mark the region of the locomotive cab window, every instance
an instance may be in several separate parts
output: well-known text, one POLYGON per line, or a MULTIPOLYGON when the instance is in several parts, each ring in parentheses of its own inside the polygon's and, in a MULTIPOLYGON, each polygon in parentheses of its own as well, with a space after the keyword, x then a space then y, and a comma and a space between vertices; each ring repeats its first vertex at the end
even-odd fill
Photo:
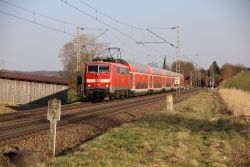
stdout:
POLYGON ((91 73, 97 73, 98 71, 98 65, 88 65, 88 72, 91 73))
POLYGON ((99 72, 109 72, 109 65, 100 65, 99 68, 99 72))

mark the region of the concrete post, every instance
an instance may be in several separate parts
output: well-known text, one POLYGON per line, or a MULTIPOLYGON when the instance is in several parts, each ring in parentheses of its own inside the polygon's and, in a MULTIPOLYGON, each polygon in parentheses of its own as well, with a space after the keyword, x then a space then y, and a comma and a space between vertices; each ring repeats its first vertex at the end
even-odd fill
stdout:
POLYGON ((172 95, 167 95, 166 97, 167 107, 167 111, 168 111, 172 112, 173 110, 173 95, 171 94, 172 95))

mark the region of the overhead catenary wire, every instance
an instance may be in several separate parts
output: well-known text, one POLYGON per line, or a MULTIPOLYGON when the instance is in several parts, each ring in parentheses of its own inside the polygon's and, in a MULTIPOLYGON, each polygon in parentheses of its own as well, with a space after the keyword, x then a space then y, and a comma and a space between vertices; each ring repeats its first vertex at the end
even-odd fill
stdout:
MULTIPOLYGON (((114 32, 110 31, 109 31, 111 34, 112 35, 119 41, 123 44, 130 48, 135 52, 139 53, 139 57, 142 57, 141 54, 145 55, 143 54, 146 54, 142 52, 138 50, 137 50, 131 46, 126 42, 119 38, 114 32)), ((130 51, 125 51, 128 52, 130 51)))
POLYGON ((94 28, 88 27, 74 23, 60 19, 53 17, 37 12, 23 7, 12 3, 4 0, 0 0, 0 2, 4 3, 8 5, 22 10, 32 14, 33 15, 41 16, 42 17, 50 20, 55 21, 59 23, 61 23, 65 25, 69 25, 74 27, 79 26, 83 28, 85 29, 83 30, 98 30, 96 31, 102 30, 106 30, 102 28, 94 28))
MULTIPOLYGON (((88 13, 75 6, 70 3, 66 2, 68 1, 62 0, 60 1, 66 4, 76 10, 82 13, 95 20, 96 20, 101 23, 105 25, 111 29, 122 34, 123 35, 132 40, 135 42, 136 42, 136 39, 129 35, 110 25, 96 17, 92 15, 91 15, 88 13)), ((148 48, 150 47, 148 47, 144 45, 144 46, 148 48)), ((119 40, 121 41, 120 38, 119 40)), ((132 49, 134 50, 133 47, 132 49)), ((150 48, 151 49, 152 51, 152 48, 150 48)), ((123 43, 125 43, 124 41, 123 43)))
MULTIPOLYGON (((137 42, 137 40, 135 38, 128 34, 121 31, 117 28, 113 26, 112 26, 109 24, 94 16, 86 12, 70 3, 65 0, 61 0, 61 2, 62 2, 74 9, 84 14, 92 19, 97 21, 106 26, 110 28, 110 29, 120 33, 121 34, 126 37, 135 42, 137 42)), ((148 48, 145 44, 144 47, 148 48)))
POLYGON ((26 8, 20 6, 4 0, 0 0, 0 2, 2 2, 9 5, 25 11, 30 13, 33 14, 49 19, 55 21, 65 24, 71 25, 73 26, 77 26, 76 24, 69 22, 59 19, 49 16, 36 12, 26 8))
MULTIPOLYGON (((144 36, 145 36, 144 30, 146 29, 137 26, 131 25, 129 24, 114 18, 114 17, 111 16, 106 14, 106 13, 103 12, 90 5, 84 1, 82 0, 78 0, 79 2, 88 7, 97 13, 99 13, 106 17, 106 18, 110 18, 109 19, 114 21, 116 23, 124 25, 130 28, 136 29, 141 31, 144 36)), ((153 49, 149 47, 144 45, 146 47, 150 49, 159 53, 160 52, 155 50, 157 49, 153 49)), ((169 29, 171 29, 170 27, 169 29)), ((97 17, 96 18, 97 20, 97 17)))
MULTIPOLYGON (((33 20, 31 19, 24 18, 8 12, 4 11, 0 11, 2 13, 6 15, 8 15, 24 21, 32 23, 48 29, 49 29, 65 34, 72 36, 76 36, 75 35, 69 32, 65 31, 65 25, 77 26, 78 24, 73 23, 63 20, 49 16, 40 13, 23 7, 4 0, 0 0, 0 2, 4 3, 9 5, 20 9, 30 13, 33 15, 34 15, 34 19, 33 20), (35 16, 39 16, 64 24, 64 28, 60 29, 56 28, 46 24, 44 24, 35 19, 35 16)), ((120 24, 126 25, 131 28, 137 28, 139 31, 140 29, 144 36, 144 29, 131 25, 127 24, 112 17, 98 10, 97 11, 106 17, 108 17, 113 20, 120 24)), ((136 41, 136 39, 132 36, 121 31, 115 27, 112 26, 97 18, 95 18, 96 19, 100 22, 111 28, 111 26, 113 30, 118 32, 125 36, 134 41, 136 41)), ((103 30, 105 29, 96 28, 92 28, 81 26, 82 27, 86 30, 103 30)), ((155 52, 160 53, 158 50, 145 45, 142 45, 145 47, 155 52)), ((138 52, 140 51, 133 48, 132 50, 138 52)), ((63 2, 68 2, 66 1, 60 0, 63 2)), ((96 10, 95 8, 91 6, 92 8, 96 10)), ((78 0, 82 2, 84 1, 78 0)), ((94 19, 94 18, 93 16, 92 19, 94 19)), ((89 13, 84 13, 87 14, 89 13)))
POLYGON ((113 30, 118 32, 122 34, 128 38, 134 41, 136 41, 136 39, 129 35, 121 31, 115 27, 112 26, 103 21, 96 17, 86 12, 79 8, 64 0, 61 0, 61 2, 62 2, 74 9, 80 12, 93 19, 96 20, 106 26, 113 30))
POLYGON ((90 5, 84 1, 82 0, 78 0, 79 2, 93 10, 97 13, 99 13, 106 17, 106 18, 110 18, 109 19, 114 21, 115 23, 124 25, 130 28, 136 29, 139 30, 143 30, 143 28, 137 26, 131 25, 129 24, 114 18, 115 17, 110 16, 99 10, 90 5))
MULTIPOLYGON (((66 34, 73 37, 76 35, 74 34, 72 34, 64 30, 61 30, 50 26, 45 24, 43 24, 35 20, 33 20, 21 17, 8 12, 2 11, 0 9, 0 13, 3 13, 4 14, 18 19, 21 20, 31 23, 38 25, 44 28, 50 29, 60 33, 66 34)), ((97 28, 95 29, 90 29, 93 30, 106 30, 97 36, 99 37, 108 31, 108 29, 101 29, 97 28)), ((33 13, 31 10, 27 9, 24 10, 26 10, 33 13)), ((131 49, 135 51, 138 51, 133 48, 131 49)), ((121 41, 123 41, 117 37, 116 38, 121 41)), ((125 44, 127 44, 124 41, 122 42, 125 44)), ((1 1, 3 0, 0 0, 1 1)))
POLYGON ((9 16, 22 20, 28 22, 38 25, 42 27, 56 31, 67 35, 72 36, 74 37, 75 35, 68 32, 67 31, 58 29, 45 24, 40 23, 34 20, 30 20, 16 15, 0 10, 0 13, 2 13, 9 16))

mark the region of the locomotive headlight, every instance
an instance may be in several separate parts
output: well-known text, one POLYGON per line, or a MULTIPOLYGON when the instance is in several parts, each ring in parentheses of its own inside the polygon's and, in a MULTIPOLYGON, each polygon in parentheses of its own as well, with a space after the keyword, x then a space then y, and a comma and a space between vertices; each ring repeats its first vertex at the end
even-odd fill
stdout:
POLYGON ((90 87, 90 84, 88 84, 88 87, 90 87))
POLYGON ((106 83, 106 87, 109 87, 108 83, 107 85, 106 83))

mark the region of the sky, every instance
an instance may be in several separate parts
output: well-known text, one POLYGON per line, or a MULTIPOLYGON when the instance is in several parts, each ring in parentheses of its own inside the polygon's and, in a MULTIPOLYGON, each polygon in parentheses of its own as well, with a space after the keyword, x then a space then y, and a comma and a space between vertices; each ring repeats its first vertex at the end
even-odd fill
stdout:
POLYGON ((176 52, 175 48, 166 43, 145 43, 143 46, 135 42, 161 42, 163 41, 147 30, 147 28, 172 44, 176 45, 176 30, 167 29, 178 25, 180 28, 180 48, 183 61, 187 61, 191 60, 198 63, 200 67, 207 69, 214 60, 221 66, 225 63, 240 64, 250 67, 250 0, 244 0, 154 0, 129 0, 123 1, 119 0, 45 0, 41 1, 29 0, 0 0, 0 68, 11 70, 36 71, 39 70, 63 70, 62 60, 59 56, 64 44, 73 39, 76 34, 76 25, 86 28, 79 33, 85 33, 97 36, 106 29, 110 29, 106 33, 97 38, 97 42, 104 43, 109 43, 109 47, 120 47, 122 58, 144 64, 154 61, 161 67, 165 56, 166 56, 167 63, 171 64, 176 58, 176 52), (63 22, 55 21, 39 15, 39 14, 63 20, 63 22), (62 32, 53 30, 47 27, 51 27, 62 32), (103 30, 91 30, 91 28, 101 29, 103 30), (93 8, 89 8, 86 3, 92 7, 93 8), (22 8, 29 9, 24 11, 22 8), (18 8, 12 5, 18 5, 18 8), (73 25, 67 23, 73 23, 73 25))

